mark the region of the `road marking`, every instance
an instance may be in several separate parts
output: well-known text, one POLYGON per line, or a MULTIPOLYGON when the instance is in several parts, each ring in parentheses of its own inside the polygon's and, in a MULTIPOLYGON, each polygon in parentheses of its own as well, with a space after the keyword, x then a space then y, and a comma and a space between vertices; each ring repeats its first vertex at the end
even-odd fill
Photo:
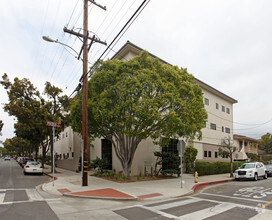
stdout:
POLYGON ((266 197, 267 195, 271 195, 272 193, 272 192, 271 188, 259 187, 253 186, 255 187, 250 187, 242 188, 236 191, 233 195, 236 196, 246 197, 248 198, 252 197, 257 199, 266 197))
POLYGON ((242 198, 233 197, 233 196, 220 195, 207 193, 201 193, 201 194, 213 196, 222 197, 234 199, 240 200, 244 200, 249 201, 258 202, 267 203, 267 201, 261 200, 252 199, 242 198))
POLYGON ((42 196, 38 193, 36 189, 28 189, 26 190, 25 190, 27 195, 29 199, 29 200, 33 201, 34 199, 34 201, 39 200, 44 200, 42 196))
POLYGON ((264 208, 269 205, 272 204, 272 201, 271 201, 267 203, 263 205, 262 204, 262 208, 264 208))
POLYGON ((5 193, 0 193, 0 204, 2 204, 4 200, 5 196, 5 193))

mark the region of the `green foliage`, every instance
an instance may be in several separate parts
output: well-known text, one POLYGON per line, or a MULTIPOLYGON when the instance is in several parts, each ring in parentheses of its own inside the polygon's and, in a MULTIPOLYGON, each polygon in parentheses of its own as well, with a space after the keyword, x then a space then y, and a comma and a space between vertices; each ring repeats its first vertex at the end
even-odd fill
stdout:
POLYGON ((121 177, 124 181, 127 177, 125 174, 122 174, 121 177))
POLYGON ((6 148, 8 153, 13 151, 20 155, 22 155, 20 154, 26 155, 26 153, 30 148, 31 144, 29 140, 18 137, 14 137, 10 139, 8 137, 3 144, 5 148, 6 148))
MULTIPOLYGON (((39 145, 45 146, 47 148, 42 151, 44 157, 48 150, 48 144, 44 145, 43 142, 48 136, 52 135, 52 129, 45 126, 47 121, 61 122, 63 126, 68 124, 68 117, 62 113, 69 110, 69 100, 66 95, 62 96, 61 95, 62 90, 52 85, 46 81, 44 94, 48 95, 48 100, 44 99, 40 94, 40 93, 28 79, 20 79, 15 76, 13 84, 9 79, 7 74, 4 74, 0 83, 6 89, 10 103, 5 104, 4 109, 11 116, 15 116, 18 122, 14 124, 16 136, 28 140, 31 144, 31 148, 27 151, 33 151, 34 147, 37 153, 39 145)), ((57 135, 63 127, 56 130, 57 135)), ((44 159, 43 157, 42 164, 44 164, 44 159)), ((50 141, 54 141, 52 137, 50 141)), ((53 153, 51 149, 51 154, 53 153)))
POLYGON ((191 172, 193 168, 193 164, 196 159, 197 153, 198 153, 197 149, 192 146, 187 146, 185 149, 183 157, 185 165, 185 169, 187 173, 191 172))
POLYGON ((97 157, 96 158, 96 159, 90 162, 89 167, 91 169, 97 169, 98 171, 98 173, 103 173, 103 170, 106 169, 107 165, 108 167, 108 161, 105 159, 101 159, 97 157))
MULTIPOLYGON (((213 163, 204 161, 196 161, 195 164, 195 171, 197 171, 199 176, 208 175, 218 174, 225 173, 229 173, 230 171, 230 163, 228 162, 224 162, 218 161, 213 163)), ((234 162, 233 165, 234 170, 235 170, 244 163, 244 161, 240 161, 238 162, 234 162)))
MULTIPOLYGON (((201 89, 198 85, 194 83, 194 77, 185 69, 163 64, 159 60, 149 57, 147 51, 129 61, 113 60, 104 61, 98 71, 93 75, 89 82, 88 99, 88 108, 89 136, 106 138, 112 141, 117 156, 121 162, 124 174, 129 175, 134 155, 139 143, 143 140, 149 137, 156 143, 159 143, 161 137, 169 138, 175 135, 186 137, 201 137, 201 129, 204 128, 207 117, 203 102, 203 94, 201 89)), ((73 103, 71 110, 72 127, 74 131, 81 132, 81 102, 82 93, 80 93, 80 98, 73 103)))
POLYGON ((259 149, 266 151, 268 153, 272 153, 272 135, 269 133, 266 134, 262 136, 260 142, 259 140, 258 145, 259 149))
POLYGON ((116 174, 112 177, 116 180, 118 179, 118 175, 116 174))
POLYGON ((155 165, 155 169, 154 172, 156 176, 160 173, 165 176, 168 175, 180 174, 181 172, 179 167, 180 165, 180 159, 179 155, 176 154, 171 152, 154 152, 154 154, 157 158, 157 161, 155 165), (157 171, 157 166, 161 164, 161 168, 157 171))
POLYGON ((248 158, 250 158, 251 161, 256 161, 254 162, 259 161, 259 159, 258 155, 257 155, 253 153, 249 153, 247 154, 248 158))

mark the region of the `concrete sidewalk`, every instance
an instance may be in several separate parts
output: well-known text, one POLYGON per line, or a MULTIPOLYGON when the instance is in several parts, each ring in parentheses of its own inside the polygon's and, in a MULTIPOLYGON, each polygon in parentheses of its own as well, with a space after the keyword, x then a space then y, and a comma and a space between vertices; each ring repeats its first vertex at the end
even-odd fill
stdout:
MULTIPOLYGON (((231 181, 234 179, 229 177, 229 174, 212 175, 199 177, 198 184, 194 183, 194 176, 191 174, 182 174, 183 186, 181 189, 181 179, 179 178, 161 180, 143 181, 124 183, 119 183, 92 176, 88 176, 88 186, 82 186, 82 178, 81 173, 78 173, 63 169, 57 168, 57 173, 55 173, 55 180, 42 185, 42 190, 55 195, 71 196, 85 198, 107 199, 120 200, 135 200, 144 199, 146 200, 171 198, 193 193, 198 187, 213 184, 231 181)), ((44 173, 52 177, 50 171, 50 167, 46 167, 44 173)))

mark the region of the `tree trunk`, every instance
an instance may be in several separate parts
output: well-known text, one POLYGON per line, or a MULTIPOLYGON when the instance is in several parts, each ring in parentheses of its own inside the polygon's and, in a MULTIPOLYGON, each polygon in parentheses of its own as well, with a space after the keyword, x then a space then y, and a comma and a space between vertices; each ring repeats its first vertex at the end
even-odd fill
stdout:
POLYGON ((117 156, 119 160, 120 160, 124 175, 129 176, 130 176, 131 170, 131 168, 135 152, 138 146, 141 141, 141 139, 134 137, 129 137, 125 135, 121 134, 116 137, 116 141, 115 142, 112 138, 111 140, 115 150, 117 156))
POLYGON ((230 177, 233 177, 233 159, 231 154, 230 159, 230 177))

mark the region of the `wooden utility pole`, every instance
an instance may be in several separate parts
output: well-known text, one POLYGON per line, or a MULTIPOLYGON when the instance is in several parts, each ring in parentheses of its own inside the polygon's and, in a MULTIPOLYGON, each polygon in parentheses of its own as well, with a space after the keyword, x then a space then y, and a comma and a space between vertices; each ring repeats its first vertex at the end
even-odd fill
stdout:
POLYGON ((82 129, 83 151, 83 168, 82 173, 83 171, 82 180, 82 186, 88 186, 88 116, 87 112, 88 92, 88 52, 93 42, 97 42, 102 43, 106 45, 107 44, 103 42, 93 36, 92 38, 89 37, 88 26, 88 2, 90 2, 105 10, 106 10, 106 8, 97 4, 95 1, 91 0, 84 0, 84 5, 83 26, 83 35, 72 30, 68 30, 67 28, 62 29, 66 32, 77 36, 83 38, 83 44, 80 52, 78 58, 79 59, 81 55, 82 50, 83 52, 83 73, 82 78, 83 82, 82 89, 83 94, 82 97, 82 129), (92 39, 90 45, 88 45, 88 39, 92 39))

